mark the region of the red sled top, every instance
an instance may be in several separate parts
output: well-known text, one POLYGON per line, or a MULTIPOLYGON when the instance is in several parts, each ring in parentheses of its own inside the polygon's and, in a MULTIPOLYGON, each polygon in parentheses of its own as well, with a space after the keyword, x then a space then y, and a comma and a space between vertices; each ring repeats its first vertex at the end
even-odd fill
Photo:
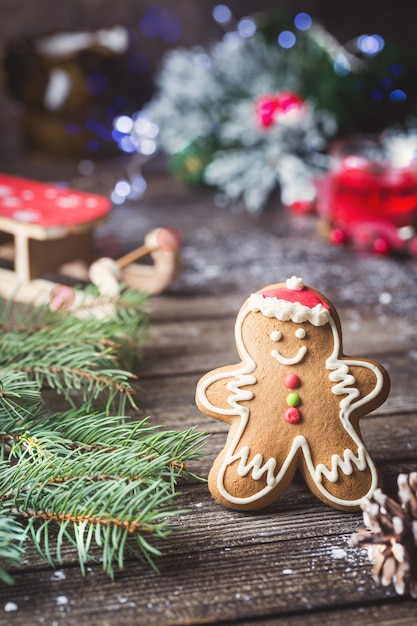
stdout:
POLYGON ((69 227, 73 225, 79 225, 90 222, 96 222, 107 215, 111 207, 110 200, 100 195, 68 189, 55 184, 49 184, 4 174, 0 174, 0 217, 8 218, 20 223, 38 225, 46 228, 61 227, 69 227))

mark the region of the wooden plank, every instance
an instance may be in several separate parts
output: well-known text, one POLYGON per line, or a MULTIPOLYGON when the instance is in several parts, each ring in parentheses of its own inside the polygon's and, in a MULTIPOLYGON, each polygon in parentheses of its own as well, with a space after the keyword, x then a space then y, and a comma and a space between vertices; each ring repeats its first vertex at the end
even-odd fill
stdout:
MULTIPOLYGON (((237 290, 227 295, 220 293, 215 295, 203 294, 196 297, 192 295, 171 293, 151 298, 149 302, 153 323, 161 327, 162 333, 163 324, 168 322, 181 323, 201 320, 213 322, 213 333, 233 332, 235 319, 240 308, 250 293, 237 290), (226 323, 225 329, 222 322, 226 323)), ((405 349, 417 349, 416 332, 416 324, 409 320, 386 314, 381 316, 371 315, 366 316, 355 309, 347 308, 338 311, 342 325, 345 354, 365 354, 365 350, 375 353, 382 353, 405 349)))
MULTIPOLYGON (((207 371, 213 367, 237 362, 238 357, 234 337, 235 316, 224 315, 220 317, 198 319, 199 309, 190 306, 184 318, 166 321, 154 320, 147 347, 144 353, 144 369, 146 373, 163 375, 169 372, 207 371), (178 361, 174 364, 176 357, 178 361)), ((353 330, 348 325, 344 334, 344 352, 349 355, 374 358, 393 371, 405 355, 408 367, 414 367, 413 363, 417 363, 417 341, 414 326, 409 324, 404 326, 403 332, 399 320, 391 325, 389 320, 382 324, 379 320, 371 318, 353 330), (389 360, 388 356, 396 359, 392 365, 389 360), (400 355, 399 360, 395 355, 400 355), (390 328, 389 334, 386 328, 390 328)), ((171 310, 167 302, 166 311, 171 310)))
POLYGON ((310 615, 312 611, 340 611, 342 606, 355 611, 359 604, 375 606, 399 604, 400 600, 410 606, 408 598, 399 599, 393 590, 379 587, 372 581, 371 568, 364 551, 350 548, 346 540, 357 525, 353 515, 336 512, 321 505, 314 510, 307 497, 303 505, 294 512, 293 506, 254 515, 223 511, 221 516, 217 515, 218 506, 210 502, 201 506, 196 501, 192 520, 177 520, 192 527, 178 534, 159 562, 160 575, 135 560, 129 562, 125 571, 117 574, 114 583, 109 584, 98 566, 91 566, 84 580, 76 568, 66 568, 55 574, 49 569, 39 568, 16 575, 16 585, 2 593, 1 603, 14 602, 19 610, 10 614, 10 624, 28 624, 35 615, 38 622, 47 615, 49 619, 65 619, 65 623, 83 625, 122 623, 126 626, 137 624, 183 624, 226 623, 251 619, 285 617, 310 615))
MULTIPOLYGON (((386 599, 384 603, 378 601, 371 605, 367 604, 356 607, 330 608, 324 611, 315 611, 311 610, 304 614, 297 614, 283 618, 275 618, 256 620, 256 626, 323 626, 323 624, 352 624, 388 626, 398 626, 399 623, 403 626, 414 626, 417 618, 417 611, 416 602, 410 599, 405 601, 399 602, 394 598, 390 599, 386 599)), ((254 621, 244 621, 239 622, 240 626, 252 626, 254 621)))

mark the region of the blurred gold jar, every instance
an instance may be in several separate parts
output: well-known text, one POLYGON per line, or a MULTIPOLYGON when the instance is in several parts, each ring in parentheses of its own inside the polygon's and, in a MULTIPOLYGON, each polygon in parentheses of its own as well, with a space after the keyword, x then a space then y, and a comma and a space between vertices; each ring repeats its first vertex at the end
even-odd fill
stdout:
POLYGON ((112 137, 112 121, 126 106, 130 99, 134 81, 129 71, 129 52, 131 44, 128 30, 122 26, 116 26, 110 29, 87 32, 63 32, 37 37, 19 37, 9 43, 4 60, 7 86, 10 94, 21 106, 21 114, 23 134, 28 148, 55 156, 82 157, 95 154, 105 156, 118 152, 112 137))

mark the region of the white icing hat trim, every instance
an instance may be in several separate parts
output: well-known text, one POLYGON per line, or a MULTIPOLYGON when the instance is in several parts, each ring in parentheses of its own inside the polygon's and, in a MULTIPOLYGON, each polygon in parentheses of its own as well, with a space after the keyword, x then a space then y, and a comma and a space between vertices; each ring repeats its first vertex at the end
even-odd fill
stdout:
POLYGON ((296 323, 300 323, 308 321, 315 326, 322 326, 329 322, 330 318, 330 311, 320 303, 312 308, 299 303, 271 297, 265 297, 260 294, 252 294, 248 300, 248 307, 253 312, 260 311, 265 317, 275 317, 281 321, 286 321, 290 320, 296 323))

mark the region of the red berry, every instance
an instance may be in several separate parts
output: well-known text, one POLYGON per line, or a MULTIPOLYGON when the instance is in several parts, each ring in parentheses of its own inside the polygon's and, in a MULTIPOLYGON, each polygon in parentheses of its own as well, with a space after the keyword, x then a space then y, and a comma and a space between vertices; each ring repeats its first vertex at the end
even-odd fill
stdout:
POLYGON ((345 231, 341 228, 337 227, 334 227, 330 232, 329 236, 330 242, 336 245, 340 245, 345 243, 347 240, 347 235, 345 231))
POLYGON ((378 237, 374 240, 373 245, 373 250, 378 254, 384 255, 389 253, 390 251, 390 246, 388 241, 383 237, 378 237))

